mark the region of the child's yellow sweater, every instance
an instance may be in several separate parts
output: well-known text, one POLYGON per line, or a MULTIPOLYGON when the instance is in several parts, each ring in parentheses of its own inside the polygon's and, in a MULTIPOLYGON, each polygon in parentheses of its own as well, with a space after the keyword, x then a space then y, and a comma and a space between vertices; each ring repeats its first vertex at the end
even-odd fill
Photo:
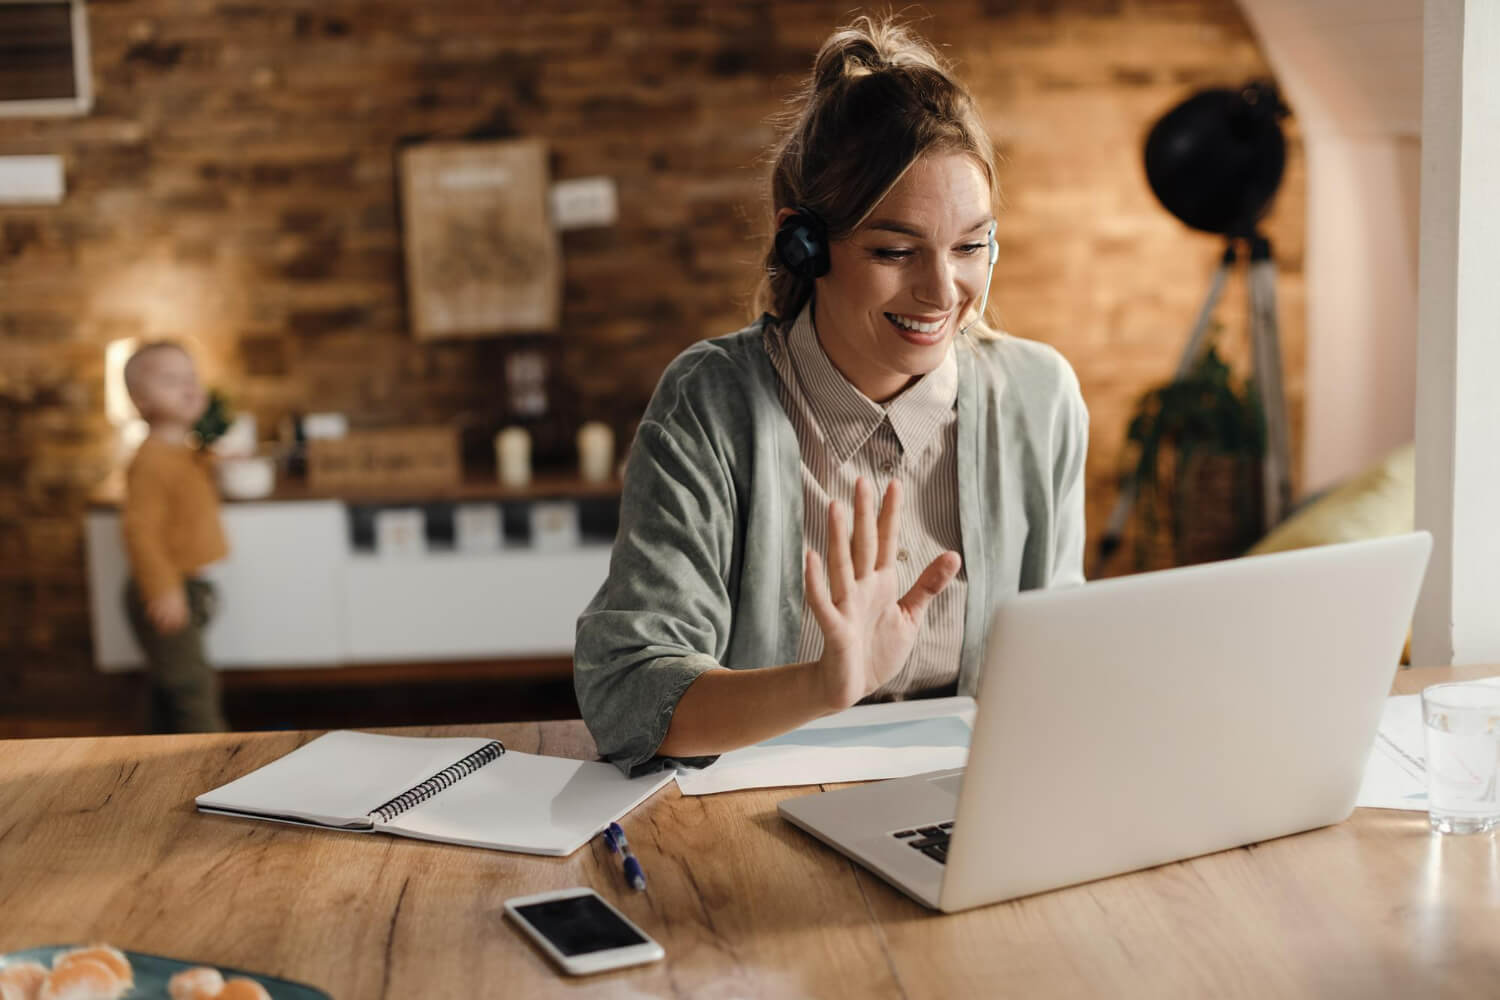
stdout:
POLYGON ((228 549, 219 516, 219 500, 212 474, 211 458, 180 444, 170 444, 149 436, 141 445, 129 467, 121 525, 133 575, 144 599, 149 602, 183 585, 184 576, 227 555, 228 549))

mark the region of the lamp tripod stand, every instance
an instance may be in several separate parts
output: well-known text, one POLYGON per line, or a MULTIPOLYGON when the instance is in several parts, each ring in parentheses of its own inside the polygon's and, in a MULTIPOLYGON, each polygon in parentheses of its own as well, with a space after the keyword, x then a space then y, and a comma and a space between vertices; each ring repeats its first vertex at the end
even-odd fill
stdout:
MULTIPOLYGON (((1262 531, 1269 530, 1285 516, 1291 501, 1289 437, 1276 306, 1275 265, 1269 240, 1255 232, 1244 238, 1249 245, 1248 287, 1249 295, 1249 329, 1254 377, 1267 434, 1262 477, 1262 531)), ((1208 345, 1213 314, 1238 259, 1235 237, 1230 237, 1177 365, 1173 380, 1183 380, 1195 367, 1208 345)), ((1099 544, 1099 564, 1105 563, 1122 544, 1125 528, 1136 501, 1140 485, 1138 469, 1133 468, 1121 481, 1121 490, 1099 544)))

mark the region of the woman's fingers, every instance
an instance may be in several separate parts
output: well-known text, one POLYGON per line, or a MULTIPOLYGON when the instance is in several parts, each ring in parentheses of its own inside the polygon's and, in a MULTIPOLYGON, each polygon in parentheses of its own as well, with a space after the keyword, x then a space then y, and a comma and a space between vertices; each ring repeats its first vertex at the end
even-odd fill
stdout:
POLYGON ((854 587, 854 575, 850 552, 848 531, 843 506, 836 500, 830 500, 828 518, 827 560, 829 585, 833 605, 842 606, 854 587))
POLYGON ((854 495, 854 522, 852 536, 852 555, 853 571, 856 578, 862 578, 870 573, 876 562, 878 543, 874 489, 869 480, 861 476, 856 481, 854 495))
POLYGON ((919 623, 930 601, 953 580, 961 566, 961 557, 951 550, 938 556, 929 564, 899 603, 912 620, 919 623))
POLYGON ((887 487, 880 509, 877 526, 878 549, 874 569, 884 569, 894 562, 898 547, 899 519, 901 504, 901 488, 899 480, 893 479, 887 487))
POLYGON ((836 623, 837 612, 831 599, 828 585, 821 560, 813 550, 806 548, 804 562, 805 590, 808 606, 826 636, 836 623))

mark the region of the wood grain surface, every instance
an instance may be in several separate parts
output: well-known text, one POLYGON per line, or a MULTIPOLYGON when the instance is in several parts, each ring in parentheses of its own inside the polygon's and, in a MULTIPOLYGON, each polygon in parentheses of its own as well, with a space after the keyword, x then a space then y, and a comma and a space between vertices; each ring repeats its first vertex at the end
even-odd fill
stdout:
MULTIPOLYGON (((192 797, 276 758, 318 734, 289 732, 0 742, 0 952, 47 944, 101 940, 134 950, 259 971, 317 985, 341 1000, 569 995, 611 997, 1336 997, 1491 996, 1500 980, 1500 843, 1493 836, 1442 837, 1429 833, 1425 814, 1362 809, 1337 826, 956 915, 932 914, 776 817, 777 800, 816 789, 765 790, 684 799, 671 785, 626 818, 626 827, 651 881, 645 894, 625 889, 615 861, 597 841, 567 858, 544 858, 198 814, 192 797), (563 977, 503 919, 502 902, 510 896, 575 885, 594 886, 663 944, 668 958, 654 965, 581 979, 563 977)), ((595 749, 580 722, 463 727, 528 752, 590 758, 595 749)), ((1495 674, 1500 668, 1403 671, 1395 690, 1409 692, 1444 679, 1495 674)), ((1100 816, 1100 836, 1129 817, 1100 816)), ((433 736, 458 729, 402 729, 433 736)))

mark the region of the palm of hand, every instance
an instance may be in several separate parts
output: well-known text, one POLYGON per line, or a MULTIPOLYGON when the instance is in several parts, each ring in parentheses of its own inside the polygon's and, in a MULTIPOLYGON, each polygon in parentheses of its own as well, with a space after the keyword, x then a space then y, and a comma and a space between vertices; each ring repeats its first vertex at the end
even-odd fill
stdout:
POLYGON ((856 483, 853 537, 844 529, 844 515, 837 501, 829 504, 827 580, 817 555, 809 549, 806 560, 807 601, 824 634, 824 652, 820 662, 830 702, 837 707, 847 707, 876 690, 898 673, 909 656, 930 600, 956 576, 960 561, 956 553, 948 552, 936 557, 904 596, 900 596, 895 564, 901 495, 899 481, 890 483, 877 520, 871 484, 861 477, 856 483))
POLYGON ((889 681, 900 671, 911 652, 919 625, 899 602, 898 582, 894 568, 885 566, 858 580, 852 593, 846 595, 841 611, 843 619, 832 635, 825 629, 825 651, 848 661, 848 669, 851 674, 862 674, 864 678, 856 699, 865 697, 889 681))

